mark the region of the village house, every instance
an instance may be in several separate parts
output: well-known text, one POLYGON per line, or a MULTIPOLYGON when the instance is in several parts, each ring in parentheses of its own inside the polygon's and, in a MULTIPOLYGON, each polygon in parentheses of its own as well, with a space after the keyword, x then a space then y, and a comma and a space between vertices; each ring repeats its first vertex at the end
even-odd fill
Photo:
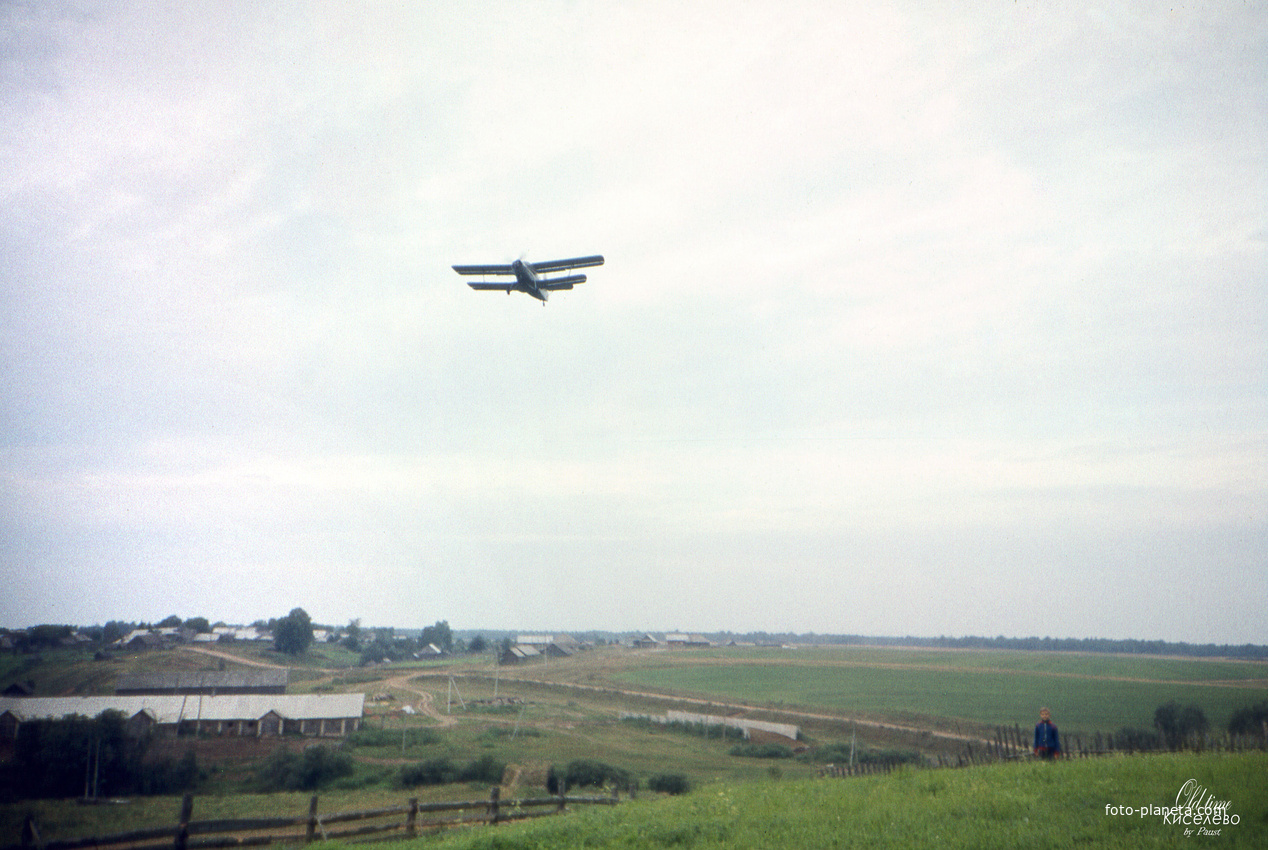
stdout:
POLYGON ((568 657, 574 654, 582 648, 581 644, 570 635, 564 634, 557 635, 518 635, 514 646, 531 647, 540 654, 552 657, 568 657))
POLYGON ((498 663, 502 665, 512 665, 540 659, 543 655, 533 645, 516 645, 511 646, 499 654, 498 663))
POLYGON ((413 653, 413 657, 417 659, 432 658, 442 657, 445 652, 433 643, 428 643, 417 651, 413 653))
POLYGON ((697 648, 708 647, 712 645, 710 641, 702 635, 675 633, 666 635, 666 643, 671 649, 678 648, 697 648))

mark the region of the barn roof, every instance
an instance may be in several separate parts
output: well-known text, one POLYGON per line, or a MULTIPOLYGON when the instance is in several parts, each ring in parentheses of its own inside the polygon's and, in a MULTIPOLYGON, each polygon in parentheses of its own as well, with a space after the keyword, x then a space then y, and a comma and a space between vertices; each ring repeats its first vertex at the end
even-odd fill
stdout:
POLYGON ((159 724, 174 724, 182 720, 226 721, 259 719, 271 711, 284 718, 296 720, 361 717, 364 709, 364 693, 346 694, 248 695, 209 696, 205 695, 173 696, 169 695, 52 697, 0 697, 0 715, 8 711, 21 721, 41 719, 64 719, 74 716, 95 717, 108 710, 117 710, 129 718, 141 712, 151 714, 159 724))
POLYGON ((267 688, 286 687, 289 682, 289 669, 254 669, 249 670, 201 671, 172 671, 144 673, 121 676, 116 686, 116 691, 156 691, 180 689, 185 690, 199 689, 254 688, 267 688))

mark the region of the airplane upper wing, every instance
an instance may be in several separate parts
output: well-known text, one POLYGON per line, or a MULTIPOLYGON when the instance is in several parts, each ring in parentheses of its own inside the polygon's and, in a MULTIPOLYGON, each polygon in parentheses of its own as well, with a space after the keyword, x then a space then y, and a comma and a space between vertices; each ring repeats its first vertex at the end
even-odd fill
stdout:
POLYGON ((508 275, 515 274, 510 264, 487 264, 485 265, 455 265, 451 267, 461 275, 508 275))
MULTIPOLYGON (((538 273, 560 271, 569 269, 602 265, 605 259, 600 254, 576 258, 529 263, 534 272, 538 273)), ((479 267, 483 268, 493 268, 491 267, 479 267)))

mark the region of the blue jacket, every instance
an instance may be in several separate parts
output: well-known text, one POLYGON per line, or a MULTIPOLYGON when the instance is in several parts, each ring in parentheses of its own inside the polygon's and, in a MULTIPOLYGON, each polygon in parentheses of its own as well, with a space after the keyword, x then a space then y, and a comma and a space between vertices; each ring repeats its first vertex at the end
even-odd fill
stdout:
POLYGON ((1034 733, 1034 749, 1044 748, 1056 752, 1061 750, 1058 730, 1056 726, 1049 721, 1045 722, 1042 721, 1035 726, 1034 733))

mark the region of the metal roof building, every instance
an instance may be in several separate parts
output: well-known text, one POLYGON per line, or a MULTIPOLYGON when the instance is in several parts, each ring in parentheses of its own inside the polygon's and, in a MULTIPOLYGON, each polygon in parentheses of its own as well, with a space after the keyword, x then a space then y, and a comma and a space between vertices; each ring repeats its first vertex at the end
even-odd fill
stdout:
POLYGON ((268 694, 284 694, 289 681, 289 669, 254 669, 249 670, 201 671, 173 671, 135 674, 122 676, 116 685, 115 693, 119 695, 165 695, 203 694, 214 695, 268 694))
POLYGON ((77 716, 94 718, 109 710, 121 712, 134 732, 155 728, 191 733, 227 734, 249 736, 269 736, 292 732, 306 735, 341 736, 357 730, 363 713, 365 694, 253 695, 174 695, 47 697, 0 697, 0 737, 16 737, 22 723, 34 720, 59 720, 77 716))

